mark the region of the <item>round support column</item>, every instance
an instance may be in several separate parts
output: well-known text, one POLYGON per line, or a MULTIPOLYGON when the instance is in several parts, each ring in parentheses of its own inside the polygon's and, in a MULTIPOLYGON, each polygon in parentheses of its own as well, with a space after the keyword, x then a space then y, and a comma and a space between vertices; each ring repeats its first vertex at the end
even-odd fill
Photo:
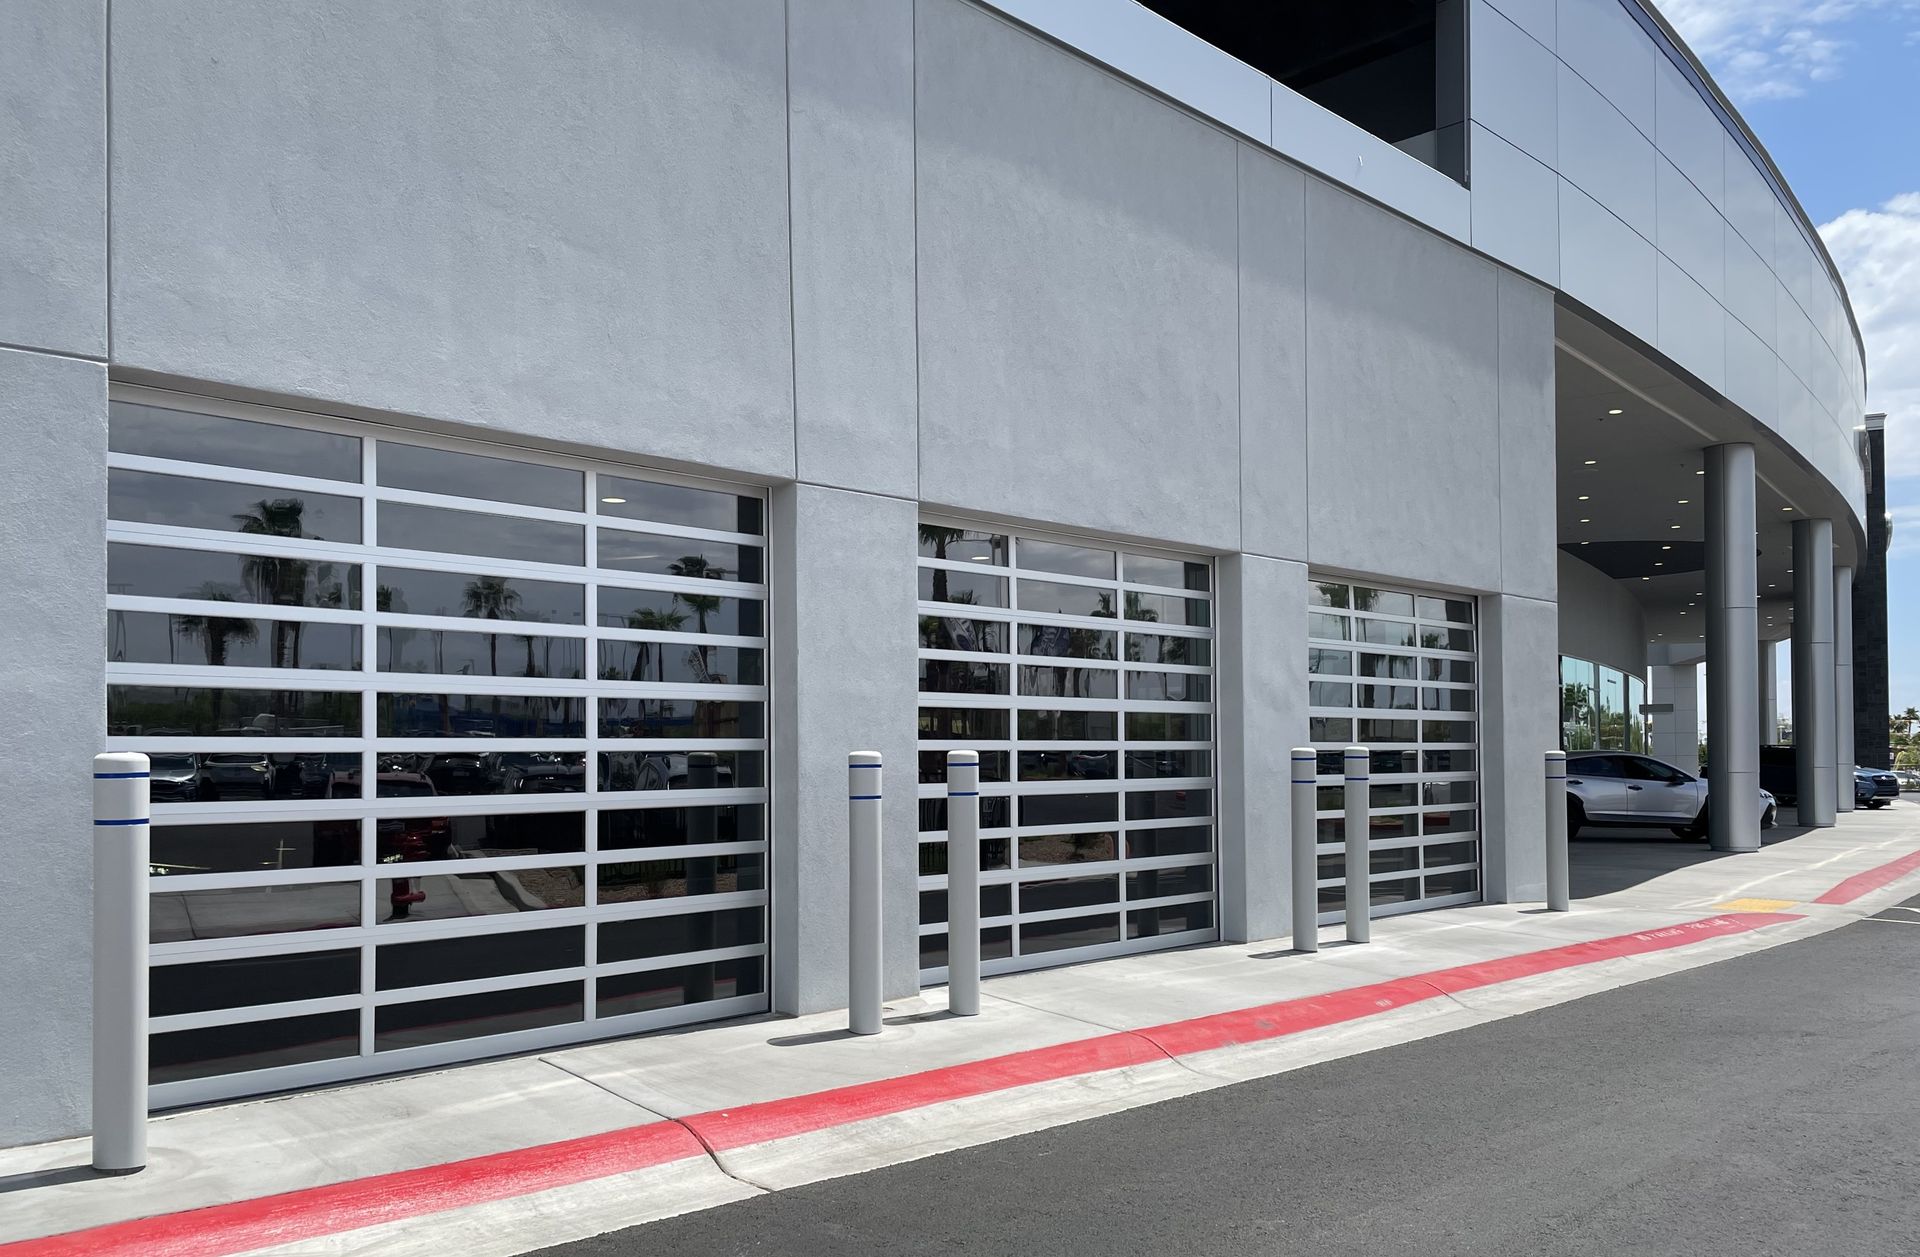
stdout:
POLYGON ((1708 824, 1711 846, 1718 851, 1743 852, 1760 849, 1759 760, 1759 683, 1754 448, 1744 443, 1708 447, 1705 460, 1708 734, 1708 824))

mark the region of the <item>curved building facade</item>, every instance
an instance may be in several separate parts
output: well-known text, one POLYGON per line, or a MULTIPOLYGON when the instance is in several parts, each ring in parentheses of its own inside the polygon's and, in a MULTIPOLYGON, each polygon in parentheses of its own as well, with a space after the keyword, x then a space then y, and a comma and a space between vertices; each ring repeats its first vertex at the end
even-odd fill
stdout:
MULTIPOLYGON (((1 795, 6 1002, 40 1014, 0 1043, 0 1144, 86 1128, 90 755, 141 750, 154 759, 152 1062, 157 1105, 278 1090, 749 1013, 814 1011, 846 1002, 846 754, 885 757, 884 958, 889 995, 943 982, 948 948, 944 752, 982 754, 981 941, 989 973, 1289 931, 1287 748, 1322 751, 1320 920, 1345 913, 1339 750, 1358 741, 1373 753, 1369 910, 1379 915, 1542 895, 1540 756, 1570 736, 1565 676, 1591 676, 1579 735, 1637 748, 1674 741, 1672 694, 1707 663, 1715 798, 1746 795, 1766 733, 1759 658, 1791 633, 1802 734, 1803 821, 1829 823, 1848 754, 1834 688, 1851 649, 1833 630, 1863 533, 1861 342, 1830 259, 1761 147, 1654 11, 1616 0, 1300 6, 1264 25, 1172 0, 779 0, 403 10, 372 2, 305 10, 187 0, 100 13, 45 3, 0 18, 1 65, 45 108, 21 119, 0 260, 0 410, 15 441, 0 509, 13 614, 0 629, 18 695, 1 795)), ((1757 819, 1729 806, 1716 845, 1757 844, 1757 819)))

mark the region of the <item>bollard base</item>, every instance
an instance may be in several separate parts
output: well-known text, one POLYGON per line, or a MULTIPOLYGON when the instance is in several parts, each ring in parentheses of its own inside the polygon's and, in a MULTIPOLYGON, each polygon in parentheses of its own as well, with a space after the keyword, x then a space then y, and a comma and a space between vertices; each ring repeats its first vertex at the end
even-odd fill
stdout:
POLYGON ((142 1172, 146 1167, 145 1165, 123 1168, 111 1168, 95 1165, 90 1167, 95 1174, 108 1177, 124 1177, 142 1172))

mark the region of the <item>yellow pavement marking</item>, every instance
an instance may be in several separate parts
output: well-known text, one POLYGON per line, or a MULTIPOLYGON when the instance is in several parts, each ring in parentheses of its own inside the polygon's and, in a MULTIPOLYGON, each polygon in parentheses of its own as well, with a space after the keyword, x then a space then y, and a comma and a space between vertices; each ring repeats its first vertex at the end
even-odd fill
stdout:
POLYGON ((1717 908, 1742 912, 1773 912, 1795 906, 1798 901, 1764 898, 1738 898, 1715 905, 1717 908))

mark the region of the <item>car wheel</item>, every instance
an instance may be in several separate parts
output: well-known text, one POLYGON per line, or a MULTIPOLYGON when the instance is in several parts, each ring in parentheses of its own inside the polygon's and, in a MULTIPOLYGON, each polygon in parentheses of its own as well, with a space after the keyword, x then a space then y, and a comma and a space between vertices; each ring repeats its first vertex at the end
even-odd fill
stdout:
POLYGON ((1679 836, 1692 840, 1709 840, 1709 816, 1708 807, 1703 805, 1693 822, 1687 826, 1674 830, 1679 836))
POLYGON ((1761 822, 1761 826, 1763 830, 1775 827, 1777 819, 1775 806, 1770 805, 1764 810, 1761 822))
POLYGON ((1567 835, 1570 840, 1577 836, 1582 826, 1585 822, 1584 810, 1578 799, 1570 798, 1568 802, 1567 835))

